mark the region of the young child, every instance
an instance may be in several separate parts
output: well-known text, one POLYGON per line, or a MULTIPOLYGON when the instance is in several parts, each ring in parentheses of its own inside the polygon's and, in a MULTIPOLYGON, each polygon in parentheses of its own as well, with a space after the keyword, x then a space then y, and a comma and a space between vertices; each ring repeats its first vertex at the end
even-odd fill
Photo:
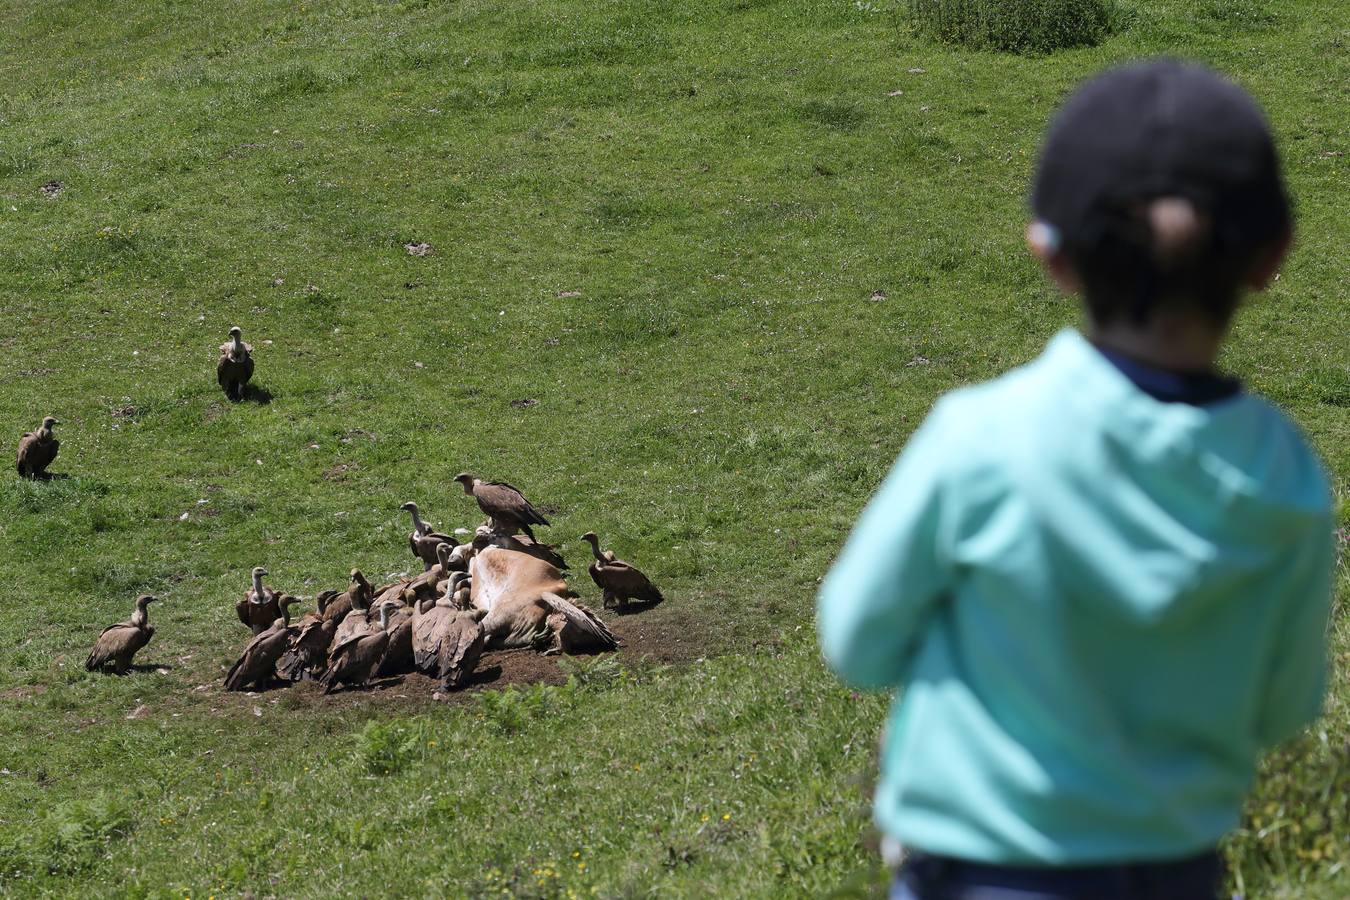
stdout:
POLYGON ((1036 360, 991 382, 955 391, 938 401, 868 506, 822 587, 817 612, 823 655, 844 679, 866 688, 904 687, 890 715, 874 809, 880 827, 908 851, 891 893, 895 898, 1149 898, 1213 898, 1224 880, 1216 843, 1235 826, 1260 753, 1297 733, 1320 713, 1333 559, 1331 502, 1326 478, 1303 436, 1283 414, 1213 367, 1241 294, 1271 280, 1291 240, 1290 216, 1275 151, 1261 112, 1242 90, 1205 68, 1173 61, 1152 61, 1108 71, 1081 88, 1058 114, 1041 149, 1027 240, 1053 280, 1086 303, 1086 331, 1062 330, 1036 360))

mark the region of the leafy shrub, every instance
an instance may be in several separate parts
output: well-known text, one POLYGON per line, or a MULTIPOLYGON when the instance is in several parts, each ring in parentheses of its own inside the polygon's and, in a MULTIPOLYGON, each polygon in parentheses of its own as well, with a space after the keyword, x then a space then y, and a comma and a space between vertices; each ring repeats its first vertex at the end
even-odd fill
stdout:
POLYGON ((50 874, 63 874, 77 872, 92 865, 104 854, 109 843, 128 834, 132 824, 131 806, 125 799, 110 794, 100 793, 86 800, 72 801, 57 805, 47 818, 44 824, 41 853, 50 874))
POLYGON ((555 686, 539 683, 525 689, 520 689, 513 685, 502 691, 485 691, 478 697, 483 716, 497 732, 506 735, 518 733, 526 728, 531 722, 543 719, 556 712, 568 707, 577 689, 575 680, 564 685, 555 686))
POLYGON ((910 14, 917 30, 944 42, 979 49, 1024 53, 1043 53, 1071 47, 1096 45, 1117 26, 1120 15, 1114 0, 908 0, 910 14))
POLYGON ((423 719, 410 719, 385 722, 369 721, 358 735, 358 756, 365 771, 380 776, 396 774, 414 763, 420 762, 428 756, 434 744, 430 727, 423 719))

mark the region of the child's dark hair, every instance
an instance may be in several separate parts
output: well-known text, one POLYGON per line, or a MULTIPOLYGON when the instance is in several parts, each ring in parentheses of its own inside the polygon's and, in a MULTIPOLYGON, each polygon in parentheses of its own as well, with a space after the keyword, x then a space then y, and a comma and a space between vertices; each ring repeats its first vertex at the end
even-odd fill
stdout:
POLYGON ((1261 250, 1284 237, 1290 229, 1290 211, 1273 142, 1259 108, 1242 89, 1205 67, 1171 60, 1153 60, 1107 71, 1076 91, 1057 116, 1043 145, 1031 199, 1035 214, 1082 280, 1089 313, 1099 325, 1124 319, 1141 325, 1161 308, 1188 308, 1225 324, 1237 306, 1243 282, 1261 250))
POLYGON ((1160 308, 1190 309, 1219 324, 1227 324, 1239 302, 1242 284, 1257 255, 1272 242, 1280 240, 1290 227, 1288 208, 1273 210, 1260 231, 1245 230, 1226 234, 1225 224, 1187 199, 1173 196, 1135 202, 1110 217, 1094 234, 1064 236, 1061 247, 1083 284, 1084 301, 1093 320, 1101 326, 1122 320, 1141 326, 1160 308))

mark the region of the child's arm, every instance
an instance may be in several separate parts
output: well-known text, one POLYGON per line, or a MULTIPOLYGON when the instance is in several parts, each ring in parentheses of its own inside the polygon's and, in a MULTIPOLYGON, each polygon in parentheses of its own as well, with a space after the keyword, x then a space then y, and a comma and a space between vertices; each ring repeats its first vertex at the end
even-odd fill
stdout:
POLYGON ((1258 739, 1263 746, 1270 747, 1293 737, 1320 714, 1326 683, 1327 626, 1330 609, 1335 554, 1332 535, 1333 523, 1329 517, 1317 520, 1311 534, 1302 539, 1299 558, 1291 570, 1288 586, 1289 612, 1275 646, 1274 656, 1267 679, 1258 730, 1258 739))
POLYGON ((939 546, 943 470, 953 448, 945 445, 936 409, 911 440, 858 521, 843 550, 826 577, 818 596, 818 628, 823 655, 841 677, 862 687, 896 686, 902 679, 922 625, 949 583, 949 567, 939 546))

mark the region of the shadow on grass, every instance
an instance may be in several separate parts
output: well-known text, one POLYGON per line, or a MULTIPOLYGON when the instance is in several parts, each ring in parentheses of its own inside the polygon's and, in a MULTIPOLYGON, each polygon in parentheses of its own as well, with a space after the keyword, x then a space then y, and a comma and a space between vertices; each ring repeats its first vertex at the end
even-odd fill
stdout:
POLYGON ((636 615, 650 610, 659 605, 663 600, 639 602, 630 601, 620 606, 611 608, 615 615, 622 616, 636 615))
POLYGON ((154 672, 158 670, 173 670, 176 666, 166 663, 132 663, 128 668, 127 672, 147 673, 154 672))
POLYGON ((242 401, 252 402, 261 405, 267 405, 271 403, 274 395, 265 387, 250 384, 245 386, 242 401))

